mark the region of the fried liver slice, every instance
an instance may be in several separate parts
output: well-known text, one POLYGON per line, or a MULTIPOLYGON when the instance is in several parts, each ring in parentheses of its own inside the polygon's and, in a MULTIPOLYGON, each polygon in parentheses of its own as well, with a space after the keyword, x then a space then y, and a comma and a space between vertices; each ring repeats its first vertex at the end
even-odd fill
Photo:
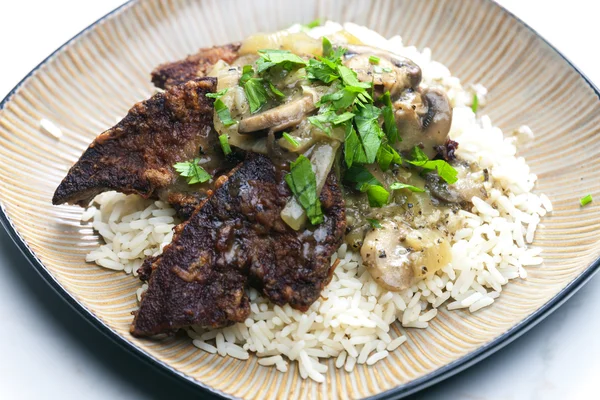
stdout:
POLYGON ((152 73, 152 81, 154 85, 160 88, 165 89, 178 85, 199 77, 204 77, 220 59, 228 63, 232 63, 238 56, 238 51, 241 45, 240 43, 234 43, 221 46, 216 46, 209 48, 202 48, 197 53, 182 60, 163 64, 157 67, 152 73))
POLYGON ((215 328, 243 321, 249 314, 249 301, 244 291, 246 281, 260 290, 275 304, 288 304, 304 312, 319 297, 322 290, 331 278, 330 256, 341 244, 345 227, 345 209, 340 188, 333 173, 329 177, 321 195, 325 221, 317 227, 297 232, 288 227, 279 215, 291 195, 283 179, 285 171, 280 170, 266 157, 254 153, 228 176, 221 177, 212 196, 205 200, 188 221, 178 226, 172 243, 166 246, 162 255, 152 259, 140 269, 140 276, 149 278, 148 287, 130 330, 134 336, 150 336, 160 333, 169 333, 186 326, 193 325, 215 328))
POLYGON ((215 78, 203 78, 173 87, 163 93, 156 94, 148 100, 136 104, 117 125, 98 136, 68 173, 56 190, 52 200, 54 204, 70 203, 85 206, 98 194, 105 191, 113 190, 128 194, 138 194, 145 198, 160 198, 166 201, 171 201, 175 208, 182 208, 188 215, 205 196, 210 184, 189 185, 173 168, 174 163, 192 160, 201 154, 211 162, 202 165, 212 175, 229 170, 232 166, 225 160, 216 133, 213 128, 213 100, 205 96, 216 90, 217 83, 215 78))

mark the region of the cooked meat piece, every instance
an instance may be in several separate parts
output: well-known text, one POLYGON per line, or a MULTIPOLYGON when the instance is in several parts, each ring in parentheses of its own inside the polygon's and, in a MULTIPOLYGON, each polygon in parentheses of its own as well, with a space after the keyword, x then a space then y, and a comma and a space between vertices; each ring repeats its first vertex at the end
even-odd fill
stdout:
POLYGON ((52 204, 70 203, 85 206, 98 194, 104 191, 113 190, 128 194, 136 193, 146 198, 160 198, 169 202, 179 209, 190 209, 193 200, 195 205, 204 197, 211 184, 188 185, 173 168, 173 164, 201 157, 203 161, 202 166, 213 176, 228 170, 233 164, 225 160, 216 133, 213 129, 213 101, 204 95, 216 91, 216 78, 202 78, 170 89, 134 106, 125 118, 114 127, 99 135, 72 168, 56 190, 52 204))
POLYGON ((342 195, 334 174, 330 175, 320 197, 326 221, 313 230, 297 232, 288 227, 279 216, 290 194, 284 180, 285 171, 280 170, 265 156, 253 154, 227 177, 219 177, 214 194, 200 206, 188 221, 178 226, 172 243, 165 248, 162 255, 144 264, 139 273, 142 278, 149 278, 149 286, 130 330, 135 336, 147 336, 174 331, 185 326, 223 327, 244 320, 249 313, 249 303, 243 289, 247 275, 251 284, 259 289, 275 303, 281 305, 288 303, 293 307, 305 311, 319 296, 321 291, 331 278, 330 256, 340 245, 345 227, 345 213, 342 195))
POLYGON ((163 89, 167 89, 173 86, 181 84, 199 77, 204 77, 210 70, 214 64, 221 60, 231 64, 238 56, 238 51, 241 45, 240 42, 226 45, 200 49, 198 53, 191 55, 184 59, 179 61, 163 64, 156 68, 152 73, 152 81, 155 86, 163 89))

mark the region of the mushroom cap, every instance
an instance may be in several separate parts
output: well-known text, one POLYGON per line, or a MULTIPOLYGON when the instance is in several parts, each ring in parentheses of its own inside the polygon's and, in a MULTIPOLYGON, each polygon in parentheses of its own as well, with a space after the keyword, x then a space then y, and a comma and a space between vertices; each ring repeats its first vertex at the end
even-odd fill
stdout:
POLYGON ((452 109, 449 100, 444 92, 435 88, 428 88, 418 91, 404 93, 404 98, 394 102, 394 115, 402 140, 396 146, 396 150, 404 152, 409 151, 416 146, 421 147, 427 156, 431 158, 435 157, 437 151, 434 147, 443 145, 447 142, 452 120, 452 109))

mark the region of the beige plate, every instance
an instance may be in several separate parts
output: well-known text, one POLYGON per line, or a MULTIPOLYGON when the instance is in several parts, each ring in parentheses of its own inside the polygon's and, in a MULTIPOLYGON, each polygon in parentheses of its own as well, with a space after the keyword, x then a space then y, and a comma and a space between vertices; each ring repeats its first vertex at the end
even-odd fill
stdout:
POLYGON ((131 351, 204 388, 226 396, 269 399, 396 397, 410 393, 459 371, 509 342, 555 308, 596 271, 600 252, 600 203, 581 208, 577 199, 588 192, 600 193, 600 103, 594 87, 564 58, 532 30, 495 4, 484 0, 459 1, 259 0, 147 0, 128 3, 74 38, 35 69, 4 101, 0 113, 0 198, 4 213, 0 217, 14 240, 51 285, 93 323, 131 351), (63 176, 96 135, 114 124, 137 101, 147 98, 153 92, 148 73, 159 63, 180 58, 202 46, 227 43, 259 31, 271 31, 324 16, 336 21, 352 21, 388 35, 401 34, 407 44, 431 48, 434 56, 467 84, 479 82, 490 89, 488 114, 506 132, 528 123, 536 134, 535 145, 523 154, 540 180, 536 189, 549 195, 554 204, 554 214, 544 219, 535 244, 544 248, 545 266, 529 270, 529 280, 510 283, 494 306, 473 314, 442 310, 428 330, 408 330, 409 342, 374 367, 359 366, 351 373, 336 369, 331 361, 325 384, 301 380, 295 365, 285 374, 257 364, 257 357, 244 361, 207 354, 193 347, 190 340, 180 337, 159 341, 137 340, 129 335, 128 328, 135 305, 136 278, 117 272, 112 272, 84 262, 84 255, 99 243, 91 227, 79 224, 82 208, 50 205, 51 194, 63 176), (41 132, 38 122, 44 117, 61 126, 64 136, 59 140, 41 132))

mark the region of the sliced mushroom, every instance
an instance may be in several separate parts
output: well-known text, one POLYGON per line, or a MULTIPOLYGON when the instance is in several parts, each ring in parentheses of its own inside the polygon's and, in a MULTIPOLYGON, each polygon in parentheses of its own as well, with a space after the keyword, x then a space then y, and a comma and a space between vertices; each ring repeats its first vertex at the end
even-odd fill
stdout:
POLYGON ((451 248, 449 242, 439 231, 425 228, 416 230, 405 225, 396 223, 392 221, 385 221, 380 229, 374 229, 366 235, 361 250, 361 255, 365 266, 375 281, 382 287, 391 291, 400 291, 410 287, 418 281, 437 272, 451 261, 451 248))
POLYGON ((376 93, 381 94, 389 90, 392 98, 396 98, 405 90, 410 88, 415 89, 420 85, 422 75, 419 66, 409 59, 381 50, 365 46, 360 46, 350 45, 346 54, 345 65, 357 72, 359 80, 366 82, 373 82, 376 93), (379 64, 375 65, 369 60, 370 56, 376 56, 380 58, 379 64))
POLYGON ((409 151, 416 146, 420 146, 428 157, 433 158, 437 152, 435 147, 443 145, 447 142, 452 120, 452 108, 446 95, 443 91, 433 88, 429 88, 419 91, 405 93, 403 98, 393 103, 396 122, 403 141, 397 144, 396 149, 400 151, 409 151))
POLYGON ((412 286, 414 278, 414 273, 409 256, 409 250, 400 243, 408 233, 408 228, 389 221, 382 224, 381 228, 370 231, 365 237, 361 250, 361 254, 364 264, 374 280, 381 286, 386 289, 393 291, 399 291, 412 286))
POLYGON ((303 120, 306 115, 316 109, 312 95, 308 95, 273 108, 255 115, 250 116, 240 121, 238 128, 238 133, 248 133, 260 131, 268 129, 273 132, 278 132, 297 125, 303 120))

